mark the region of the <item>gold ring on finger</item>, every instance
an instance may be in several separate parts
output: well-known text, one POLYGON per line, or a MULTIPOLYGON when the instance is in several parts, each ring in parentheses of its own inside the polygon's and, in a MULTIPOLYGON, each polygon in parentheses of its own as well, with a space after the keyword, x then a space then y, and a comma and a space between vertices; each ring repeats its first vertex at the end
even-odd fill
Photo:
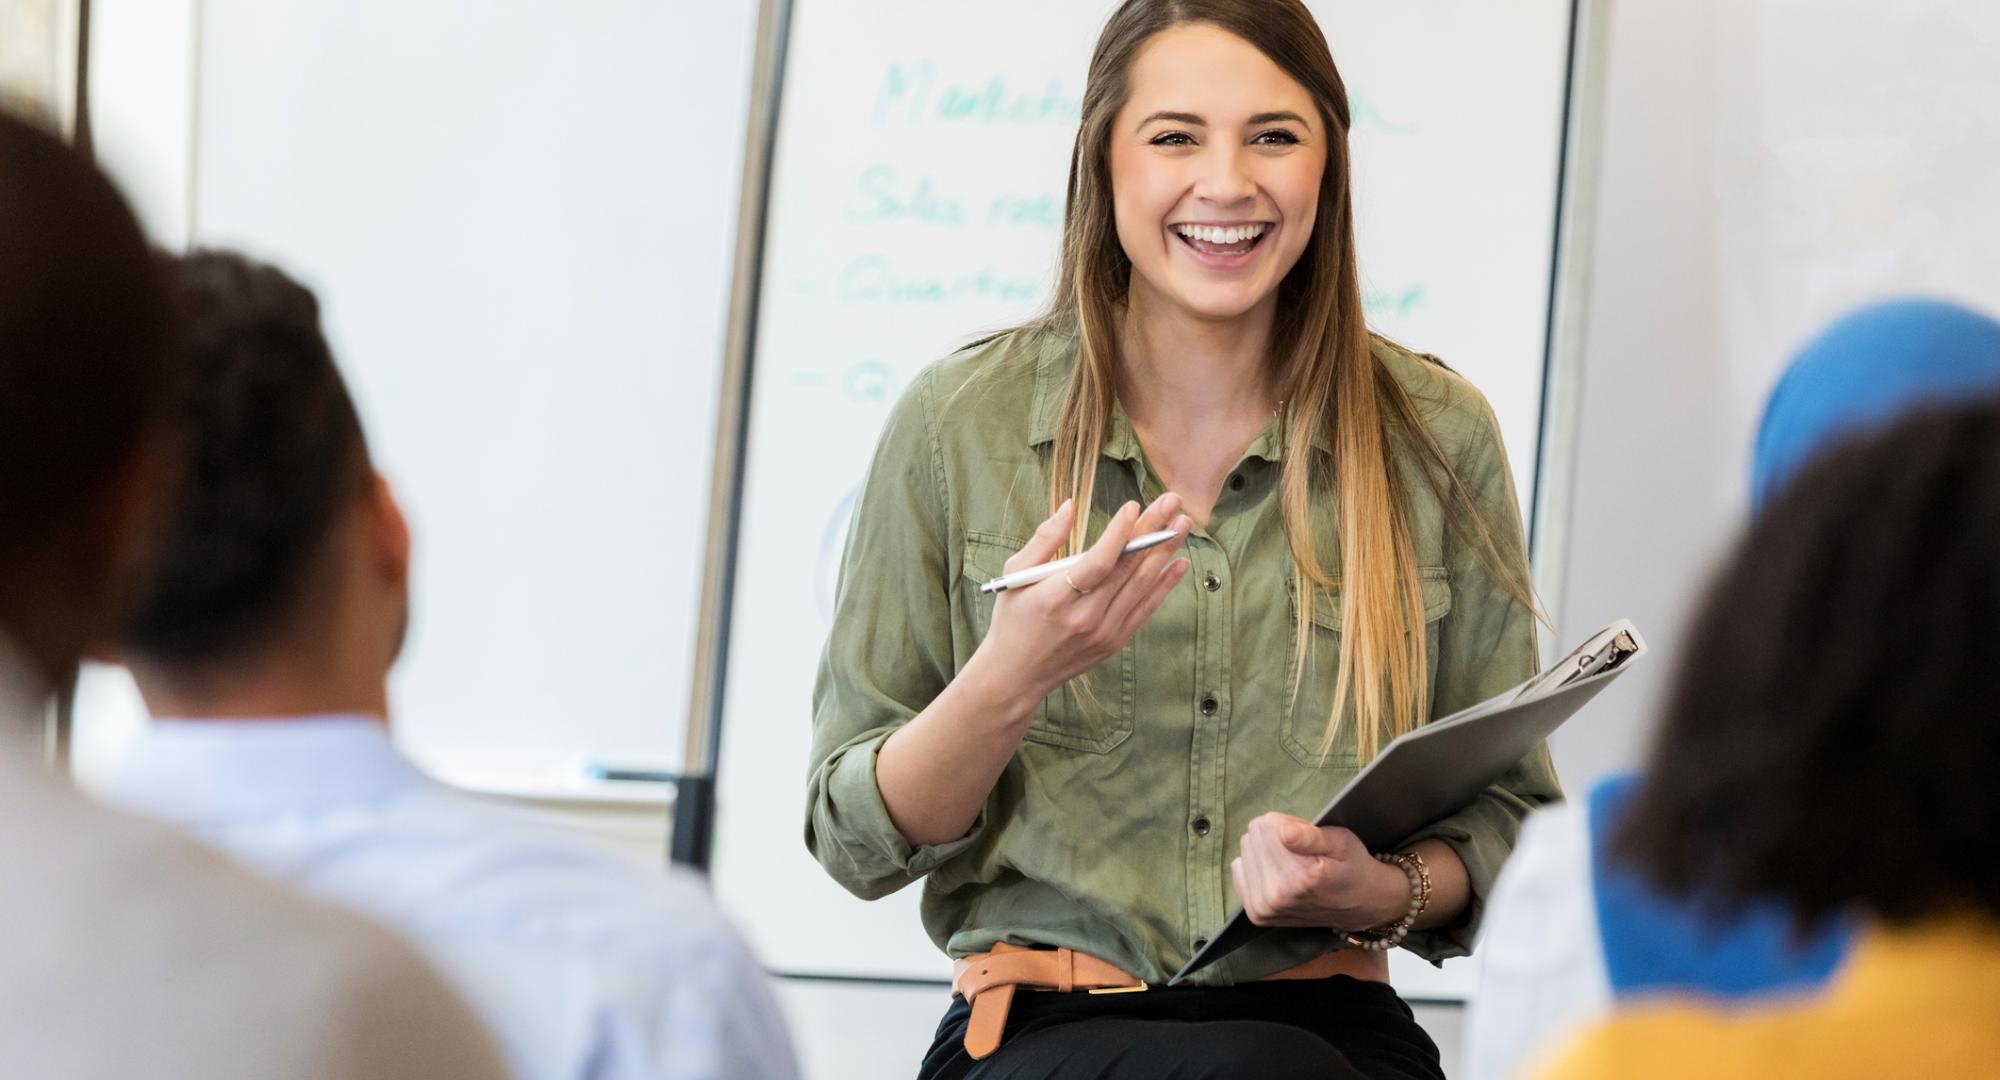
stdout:
POLYGON ((1064 576, 1065 580, 1071 589, 1079 595, 1086 595, 1092 590, 1078 586, 1070 575, 1070 571, 1065 571, 1064 576))

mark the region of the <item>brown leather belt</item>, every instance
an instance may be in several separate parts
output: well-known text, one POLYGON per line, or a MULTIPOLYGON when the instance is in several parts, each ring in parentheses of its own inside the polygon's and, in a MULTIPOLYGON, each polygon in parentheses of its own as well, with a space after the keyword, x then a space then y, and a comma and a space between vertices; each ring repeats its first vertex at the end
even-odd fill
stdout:
MULTIPOLYGON (((1017 987, 1064 992, 1087 991, 1096 994, 1148 991, 1149 985, 1105 960, 1066 948, 1033 949, 998 942, 991 952, 972 955, 956 960, 952 992, 972 1006, 964 1041, 967 1052, 976 1060, 989 1056, 998 1047, 1017 987)), ((1375 951, 1345 949, 1325 954, 1298 966, 1263 977, 1260 981, 1322 979, 1341 975, 1387 983, 1389 974, 1385 954, 1375 951)))

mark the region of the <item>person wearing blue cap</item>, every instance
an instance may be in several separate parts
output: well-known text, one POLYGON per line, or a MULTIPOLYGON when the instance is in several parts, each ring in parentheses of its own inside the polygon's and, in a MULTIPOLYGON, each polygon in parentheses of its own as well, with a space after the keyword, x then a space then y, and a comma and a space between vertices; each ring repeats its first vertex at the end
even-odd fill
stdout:
MULTIPOLYGON (((1586 1028, 1623 1000, 1672 993, 1736 1002, 1812 990, 1822 984, 1844 958, 1853 928, 1836 920, 1803 935, 1779 904, 1752 905, 1723 917, 1693 901, 1664 895, 1607 850, 1620 814, 1644 782, 1630 772, 1601 781, 1581 803, 1556 807, 1531 816, 1487 912, 1484 982, 1468 1016, 1466 1075, 1474 1080, 1513 1075, 1566 1034, 1586 1028)), ((1752 456, 1752 511, 1762 512, 1806 466, 1838 446, 1869 435, 1922 408, 2000 395, 2000 323, 1954 303, 1916 299, 1874 303, 1837 320, 1797 354, 1767 401, 1752 456)))

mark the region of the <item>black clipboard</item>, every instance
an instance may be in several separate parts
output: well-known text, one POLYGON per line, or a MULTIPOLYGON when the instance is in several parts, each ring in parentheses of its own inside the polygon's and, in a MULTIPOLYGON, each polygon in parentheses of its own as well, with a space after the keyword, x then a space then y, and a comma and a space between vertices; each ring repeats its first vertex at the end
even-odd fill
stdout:
MULTIPOLYGON (((1622 619, 1595 634, 1556 665, 1488 701, 1420 727, 1392 741, 1335 796, 1315 820, 1322 826, 1343 826, 1353 831, 1370 850, 1383 851, 1470 803, 1642 656, 1647 649, 1635 626, 1622 619)), ((1240 910, 1167 984, 1173 986, 1255 938, 1262 931, 1240 910)))

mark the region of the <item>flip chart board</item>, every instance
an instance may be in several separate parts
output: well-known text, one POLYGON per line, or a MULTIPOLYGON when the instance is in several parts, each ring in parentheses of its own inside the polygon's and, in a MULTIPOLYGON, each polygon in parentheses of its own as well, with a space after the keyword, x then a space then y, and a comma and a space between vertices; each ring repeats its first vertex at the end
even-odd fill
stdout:
MULTIPOLYGON (((797 2, 792 13, 773 165, 720 752, 714 870, 717 893, 774 969, 811 974, 940 978, 949 967, 918 924, 918 886, 865 905, 823 874, 800 844, 813 672, 824 637, 848 514, 886 412, 916 371, 979 333, 1023 321, 1042 305, 1053 279, 1068 164, 1089 53, 1112 4, 1071 0, 797 2)), ((1572 13, 1568 0, 1492 5, 1469 0, 1314 2, 1352 97, 1359 257, 1372 324, 1403 343, 1443 357, 1485 391, 1498 413, 1525 506, 1535 477, 1572 13)))

